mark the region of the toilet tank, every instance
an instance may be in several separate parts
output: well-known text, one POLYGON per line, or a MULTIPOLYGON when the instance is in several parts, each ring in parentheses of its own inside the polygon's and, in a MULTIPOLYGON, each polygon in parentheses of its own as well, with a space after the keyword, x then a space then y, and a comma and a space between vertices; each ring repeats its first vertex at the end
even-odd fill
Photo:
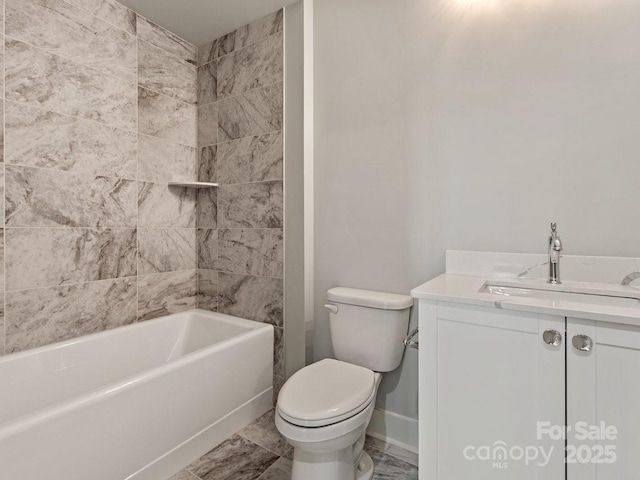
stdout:
POLYGON ((404 350, 403 341, 407 333, 410 315, 410 310, 414 300, 409 296, 349 288, 338 287, 328 290, 328 308, 330 312, 330 326, 332 343, 336 359, 368 368, 377 372, 388 372, 396 369, 400 364, 404 350))

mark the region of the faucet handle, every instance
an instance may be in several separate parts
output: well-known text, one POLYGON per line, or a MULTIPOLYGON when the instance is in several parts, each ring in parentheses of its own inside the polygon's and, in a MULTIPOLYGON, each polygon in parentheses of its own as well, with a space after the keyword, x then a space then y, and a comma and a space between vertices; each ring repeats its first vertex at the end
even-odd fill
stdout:
POLYGON ((551 222, 551 229, 552 233, 556 232, 557 228, 557 223, 553 222, 552 224, 551 222))

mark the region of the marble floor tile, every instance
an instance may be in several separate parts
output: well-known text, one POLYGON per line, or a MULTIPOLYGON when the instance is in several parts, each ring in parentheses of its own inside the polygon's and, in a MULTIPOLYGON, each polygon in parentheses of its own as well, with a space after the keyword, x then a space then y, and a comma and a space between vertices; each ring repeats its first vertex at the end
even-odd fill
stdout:
POLYGON ((262 322, 269 323, 281 328, 283 324, 283 280, 274 278, 239 275, 220 272, 218 279, 219 283, 218 312, 262 322))
POLYGON ((39 228, 5 228, 5 251, 6 285, 7 290, 17 290, 127 277, 136 275, 136 229, 39 228))
POLYGON ((282 137, 282 131, 253 137, 249 137, 219 144, 216 157, 218 181, 222 184, 229 184, 279 180, 283 180, 283 161, 284 153, 282 137))
POLYGON ((283 30, 283 9, 261 18, 230 33, 225 35, 218 40, 218 56, 223 56, 268 37, 283 30))
POLYGON ((49 112, 12 102, 6 102, 5 145, 5 153, 6 163, 11 164, 72 172, 80 174, 109 176, 136 180, 136 159, 138 139, 135 133, 117 129, 95 122, 49 112))
POLYGON ((201 480, 196 476, 189 472, 185 470, 182 470, 169 478, 168 480, 201 480))
POLYGON ((396 446, 368 435, 367 436, 366 441, 368 446, 379 451, 397 458, 411 464, 411 465, 418 466, 418 455, 396 446))
POLYGON ((111 177, 86 176, 68 172, 17 166, 6 166, 6 225, 14 227, 51 227, 60 226, 83 227, 136 227, 137 182, 111 177))
POLYGON ((138 320, 143 321, 196 308, 196 269, 187 271, 138 276, 138 320))
POLYGON ((281 130, 283 123, 283 82, 269 86, 255 89, 234 97, 229 97, 218 102, 218 137, 220 142, 238 139, 243 137, 259 135, 281 130))
POLYGON ((211 311, 217 311, 218 301, 218 272, 213 270, 198 269, 197 290, 197 307, 203 309, 211 311))
POLYGON ((140 86, 169 96, 190 104, 195 104, 197 100, 197 68, 192 64, 186 63, 161 49, 143 41, 138 41, 138 81, 140 86))
POLYGON ((101 75, 93 68, 72 61, 7 37, 5 41, 5 55, 6 99, 35 106, 47 110, 105 123, 112 127, 137 132, 136 84, 111 76, 101 75))
POLYGON ((270 410, 249 425, 238 432, 238 435, 280 456, 284 455, 292 448, 282 436, 277 429, 275 425, 275 410, 270 410))
POLYGON ((196 268, 196 233, 194 229, 138 229, 138 275, 143 275, 184 270, 191 270, 196 268))
POLYGON ((147 182, 166 183, 173 181, 195 181, 198 164, 198 149, 153 137, 145 135, 139 135, 139 153, 138 168, 139 180, 147 182))
POLYGON ((293 461, 284 457, 281 457, 259 477, 259 480, 290 480, 291 478, 293 461))
POLYGON ((110 25, 82 9, 61 0, 6 0, 5 14, 6 18, 6 34, 12 37, 84 65, 95 68, 97 72, 125 79, 131 82, 136 82, 136 37, 110 25))
POLYGON ((136 321, 136 278, 128 278, 119 280, 110 280, 33 290, 25 290, 6 293, 6 317, 7 327, 6 332, 7 352, 15 352, 37 347, 72 338, 130 324, 136 321))
POLYGON ((218 231, 218 269, 230 273, 254 275, 282 278, 283 274, 283 254, 284 246, 283 229, 224 229, 218 231))
POLYGON ((159 184, 143 182, 138 182, 138 225, 143 228, 191 228, 196 226, 196 193, 195 189, 175 187, 169 187, 165 184, 159 184))
POLYGON ((371 480, 418 480, 418 467, 397 458, 396 457, 382 452, 365 444, 365 450, 371 457, 374 463, 374 474, 371 480))
POLYGON ((197 48, 185 40, 143 17, 137 16, 137 31, 139 39, 158 47, 175 56, 187 63, 195 65, 197 61, 197 48))
POLYGON ((99 18, 131 34, 136 35, 136 14, 131 10, 116 0, 67 0, 69 3, 80 7, 99 18))
POLYGON ((263 40, 219 59, 217 73, 217 97, 220 99, 240 94, 259 87, 263 87, 283 80, 283 33, 278 33, 263 40))
POLYGON ((187 467, 188 470, 203 480, 255 480, 278 459, 278 455, 258 446, 238 435, 235 435, 187 467))
POLYGON ((222 185, 217 189, 218 201, 218 227, 223 228, 283 228, 283 181, 278 181, 246 184, 222 185))
POLYGON ((148 135, 153 136, 191 147, 196 147, 198 142, 198 110, 196 106, 182 102, 173 98, 142 88, 138 88, 138 105, 139 132, 148 135))

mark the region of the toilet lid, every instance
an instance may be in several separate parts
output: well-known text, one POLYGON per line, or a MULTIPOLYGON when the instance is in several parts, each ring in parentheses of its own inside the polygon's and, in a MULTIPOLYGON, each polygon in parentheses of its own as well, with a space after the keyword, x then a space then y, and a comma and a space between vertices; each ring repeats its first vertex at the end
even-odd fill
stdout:
POLYGON ((278 397, 278 411, 285 420, 295 425, 312 427, 323 426, 341 421, 358 413, 371 403, 375 394, 375 376, 374 372, 366 368, 332 359, 325 359, 304 368, 292 376, 283 386, 278 397))

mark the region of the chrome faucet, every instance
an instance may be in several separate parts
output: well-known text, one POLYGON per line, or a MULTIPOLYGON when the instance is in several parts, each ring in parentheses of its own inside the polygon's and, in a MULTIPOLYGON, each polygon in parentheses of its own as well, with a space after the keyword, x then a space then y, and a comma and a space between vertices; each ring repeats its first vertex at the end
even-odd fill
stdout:
POLYGON ((560 284, 560 253, 563 249, 561 240, 557 233, 557 223, 551 223, 551 234, 548 239, 549 267, 549 278, 548 283, 553 284, 560 284))

